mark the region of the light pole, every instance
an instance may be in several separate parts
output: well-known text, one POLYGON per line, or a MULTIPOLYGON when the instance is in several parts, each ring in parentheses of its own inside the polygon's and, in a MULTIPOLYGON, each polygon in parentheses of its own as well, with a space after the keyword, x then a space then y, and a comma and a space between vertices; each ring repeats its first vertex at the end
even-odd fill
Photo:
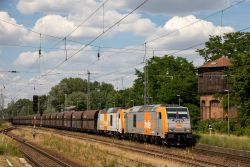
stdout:
POLYGON ((228 93, 228 105, 227 103, 228 107, 228 114, 227 112, 228 119, 227 117, 228 125, 228 135, 230 135, 230 127, 229 114, 229 108, 230 110, 229 103, 229 90, 226 90, 224 91, 228 93))
POLYGON ((176 95, 179 97, 179 107, 180 105, 180 95, 176 95))

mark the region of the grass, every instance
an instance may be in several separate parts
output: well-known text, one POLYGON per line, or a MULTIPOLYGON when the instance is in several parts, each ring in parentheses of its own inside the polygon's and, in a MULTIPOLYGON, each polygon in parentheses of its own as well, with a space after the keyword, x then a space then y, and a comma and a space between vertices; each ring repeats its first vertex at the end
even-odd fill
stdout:
POLYGON ((12 125, 8 122, 2 122, 1 120, 0 125, 0 130, 10 127, 12 125))
POLYGON ((145 155, 123 150, 121 149, 92 142, 85 141, 73 138, 68 137, 64 137, 54 133, 48 132, 41 130, 40 132, 37 128, 38 133, 35 139, 36 140, 32 139, 32 134, 30 128, 24 128, 13 131, 15 134, 25 136, 26 139, 30 141, 35 142, 40 145, 48 149, 56 151, 61 153, 70 157, 77 162, 83 164, 87 166, 103 167, 130 166, 141 167, 148 166, 146 167, 157 166, 175 166, 182 167, 183 165, 174 162, 156 158, 154 157, 149 157, 145 155))
POLYGON ((197 138, 198 138, 197 142, 203 144, 205 144, 217 146, 228 148, 243 150, 245 150, 250 151, 250 138, 246 136, 240 136, 230 135, 230 136, 223 134, 212 134, 211 136, 208 134, 197 134, 197 138))
POLYGON ((16 156, 20 156, 20 153, 16 146, 12 140, 3 135, 0 135, 0 155, 16 156))

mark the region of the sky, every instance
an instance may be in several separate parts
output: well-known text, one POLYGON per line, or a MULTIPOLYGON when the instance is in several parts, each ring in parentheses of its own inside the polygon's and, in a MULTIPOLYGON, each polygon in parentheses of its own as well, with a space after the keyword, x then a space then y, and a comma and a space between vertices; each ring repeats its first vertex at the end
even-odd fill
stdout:
POLYGON ((226 33, 235 32, 250 26, 249 20, 250 12, 250 0, 244 0, 131 0, 34 0, 0 0, 0 88, 5 97, 5 105, 12 100, 16 100, 20 98, 27 98, 31 99, 34 94, 42 95, 47 94, 52 87, 59 83, 61 79, 68 77, 80 77, 87 80, 87 71, 91 73, 91 81, 105 82, 113 84, 116 89, 123 89, 132 86, 135 75, 135 69, 142 70, 144 65, 143 60, 154 56, 162 56, 169 54, 185 58, 197 67, 203 64, 204 60, 197 54, 196 49, 203 48, 210 35, 222 35, 226 33), (41 48, 41 56, 38 55, 41 48), (13 73, 7 71, 18 71, 13 73))

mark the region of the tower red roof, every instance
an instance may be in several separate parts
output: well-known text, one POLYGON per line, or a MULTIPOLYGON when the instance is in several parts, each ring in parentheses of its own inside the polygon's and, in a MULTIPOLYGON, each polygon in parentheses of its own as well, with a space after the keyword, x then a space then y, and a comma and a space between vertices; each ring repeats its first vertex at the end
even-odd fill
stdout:
POLYGON ((227 67, 231 65, 231 62, 229 58, 225 56, 224 56, 220 57, 220 58, 213 61, 208 62, 199 67, 199 68, 203 68, 218 67, 227 67))

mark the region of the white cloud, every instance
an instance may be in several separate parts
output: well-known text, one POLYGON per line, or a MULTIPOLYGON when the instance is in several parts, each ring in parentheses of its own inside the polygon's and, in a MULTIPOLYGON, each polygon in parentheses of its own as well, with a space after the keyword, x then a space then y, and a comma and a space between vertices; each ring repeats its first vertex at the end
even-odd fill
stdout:
POLYGON ((15 60, 14 65, 23 66, 28 67, 35 64, 38 59, 39 56, 37 52, 33 52, 27 51, 29 52, 24 52, 20 54, 18 58, 15 60))
POLYGON ((0 73, 0 79, 4 79, 5 77, 6 76, 2 73, 0 73))
MULTIPOLYGON (((76 15, 70 15, 65 17, 58 15, 47 15, 38 19, 35 24, 32 30, 46 34, 52 34, 55 36, 64 37, 70 34, 70 38, 93 38, 99 36, 103 31, 103 17, 101 13, 98 13, 89 20, 83 24, 84 25, 79 26, 82 22, 86 16, 76 15), (70 32, 75 31, 72 33, 70 32)), ((156 30, 156 24, 151 21, 150 19, 146 18, 142 18, 142 16, 138 14, 132 14, 124 20, 121 24, 114 28, 109 32, 113 32, 105 35, 107 37, 113 36, 120 32, 127 32, 132 33, 138 36, 142 36, 144 37, 148 35, 156 30)), ((125 14, 121 14, 114 10, 109 10, 105 12, 104 21, 105 30, 106 29, 113 25, 118 20, 125 16, 125 14)))
MULTIPOLYGON (((231 3, 231 0, 150 0, 139 10, 153 14, 157 14, 178 15, 184 15, 192 13, 194 13, 202 11, 212 11, 216 10, 221 9, 227 6, 231 3)), ((112 5, 113 6, 119 8, 134 8, 139 3, 143 1, 138 2, 138 1, 133 0, 114 0, 116 1, 111 1, 112 5)))
POLYGON ((159 37, 159 39, 154 41, 148 44, 154 48, 163 48, 168 49, 183 48, 204 42, 208 41, 209 35, 219 35, 225 33, 233 32, 235 30, 231 27, 225 26, 221 27, 219 26, 215 26, 212 22, 204 21, 206 20, 201 20, 192 15, 187 16, 183 17, 176 16, 171 19, 165 23, 166 24, 162 27, 158 27, 157 31, 152 35, 147 38, 147 41, 150 41, 159 37))
POLYGON ((1 33, 0 39, 0 43, 6 44, 10 43, 11 44, 15 43, 15 44, 24 42, 22 40, 27 33, 28 32, 24 29, 21 28, 24 26, 20 25, 19 25, 20 27, 19 28, 15 26, 11 25, 12 24, 17 24, 16 20, 13 18, 11 18, 7 12, 0 11, 0 35, 1 33))
MULTIPOLYGON (((217 10, 222 8, 230 4, 232 0, 190 0, 186 1, 180 0, 149 0, 140 10, 150 13, 159 14, 181 15, 189 13, 199 12, 200 11, 217 10)), ((98 7, 103 1, 85 0, 84 1, 80 0, 75 0, 71 1, 67 0, 42 0, 44 1, 38 0, 19 0, 17 8, 21 13, 26 14, 31 14, 37 12, 54 13, 58 13, 65 14, 63 13, 79 14, 79 13, 88 15, 93 9, 98 7)), ((120 9, 118 10, 125 9, 131 9, 143 2, 144 1, 126 0, 111 0, 106 4, 105 9, 120 9)))
POLYGON ((66 0, 52 0, 54 1, 48 0, 42 0, 44 1, 36 0, 28 0, 30 1, 24 0, 19 0, 18 5, 17 3, 17 8, 21 13, 26 14, 31 14, 36 12, 55 13, 80 13, 86 13, 86 14, 93 10, 93 8, 97 6, 98 3, 96 1, 92 0, 83 0, 85 1, 79 0, 72 0, 74 1, 66 0))

